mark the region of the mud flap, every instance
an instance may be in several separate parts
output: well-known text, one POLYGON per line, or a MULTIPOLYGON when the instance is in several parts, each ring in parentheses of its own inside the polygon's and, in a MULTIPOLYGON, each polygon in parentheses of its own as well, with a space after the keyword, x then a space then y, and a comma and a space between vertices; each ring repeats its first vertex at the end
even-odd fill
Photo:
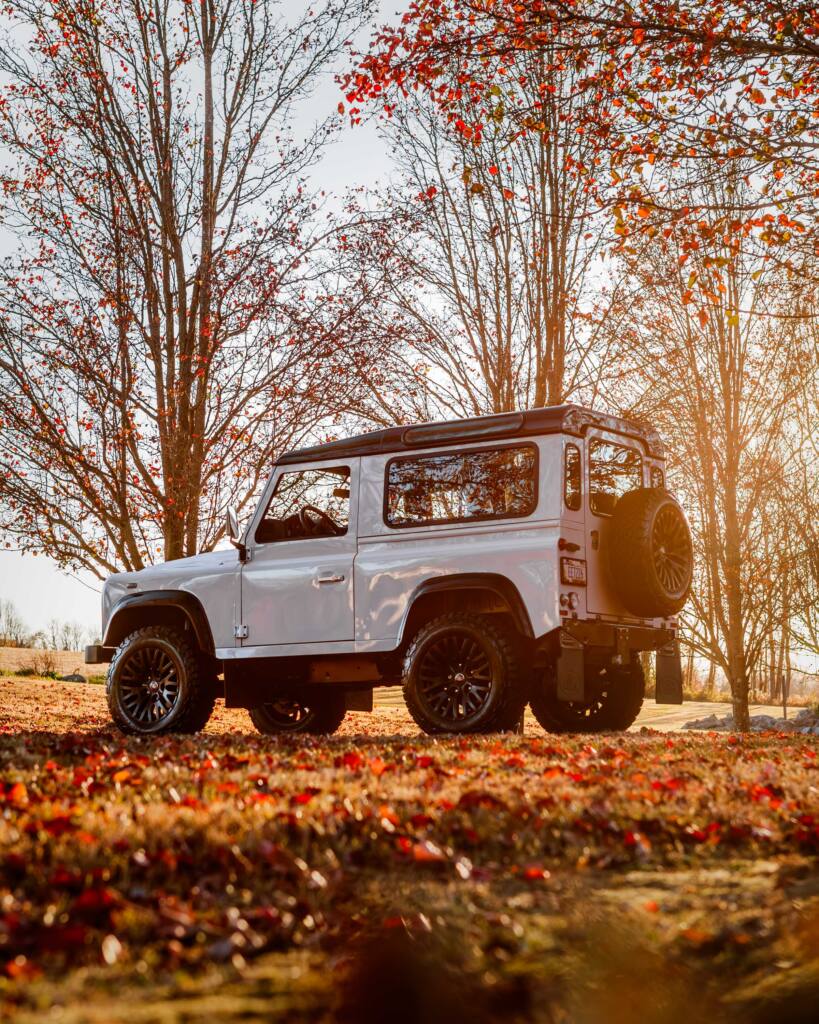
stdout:
POLYGON ((655 701, 660 704, 683 704, 683 698, 681 660, 679 648, 676 642, 656 651, 655 662, 656 688, 655 693, 655 701))
POLYGON ((585 686, 584 653, 583 646, 573 638, 561 632, 559 654, 557 660, 557 678, 556 695, 559 700, 581 702, 585 701, 585 686))

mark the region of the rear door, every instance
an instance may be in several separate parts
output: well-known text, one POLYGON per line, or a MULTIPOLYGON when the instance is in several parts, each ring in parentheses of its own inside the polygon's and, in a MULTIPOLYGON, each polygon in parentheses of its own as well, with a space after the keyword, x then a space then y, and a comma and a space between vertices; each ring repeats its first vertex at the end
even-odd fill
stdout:
POLYGON ((586 450, 585 526, 588 579, 586 600, 589 613, 621 618, 634 618, 622 604, 612 588, 605 556, 607 545, 614 542, 611 530, 611 518, 616 502, 622 494, 644 485, 645 465, 643 448, 639 441, 594 428, 588 432, 586 450))

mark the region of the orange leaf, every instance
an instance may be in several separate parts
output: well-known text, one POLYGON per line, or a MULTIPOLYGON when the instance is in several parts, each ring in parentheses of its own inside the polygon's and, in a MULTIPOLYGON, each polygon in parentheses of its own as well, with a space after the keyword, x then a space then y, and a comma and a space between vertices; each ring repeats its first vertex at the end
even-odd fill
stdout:
POLYGON ((26 787, 22 782, 18 782, 11 786, 6 795, 6 801, 14 806, 21 807, 27 805, 29 801, 26 787))
POLYGON ((446 857, 442 850, 435 844, 428 840, 424 840, 416 843, 412 846, 412 856, 413 860, 419 863, 440 863, 445 861, 446 857))

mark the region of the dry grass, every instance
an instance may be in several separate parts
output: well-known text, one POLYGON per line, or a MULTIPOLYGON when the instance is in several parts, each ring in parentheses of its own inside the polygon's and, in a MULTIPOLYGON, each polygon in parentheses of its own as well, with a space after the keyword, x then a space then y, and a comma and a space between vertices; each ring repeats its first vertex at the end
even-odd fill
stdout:
POLYGON ((561 1021, 794 1020, 819 997, 819 784, 815 737, 635 734, 587 738, 550 737, 532 728, 526 736, 433 740, 419 735, 400 708, 350 716, 338 738, 277 740, 249 733, 246 713, 220 709, 204 735, 184 739, 126 740, 109 729, 100 687, 0 682, 0 987, 6 1017, 74 1022, 256 1020, 435 1021, 470 1020, 561 1021))

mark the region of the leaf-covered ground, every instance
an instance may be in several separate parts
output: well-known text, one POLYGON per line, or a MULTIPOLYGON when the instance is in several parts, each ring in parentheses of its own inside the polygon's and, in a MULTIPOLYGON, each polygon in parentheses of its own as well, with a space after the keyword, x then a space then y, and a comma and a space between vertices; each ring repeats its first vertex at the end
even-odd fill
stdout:
POLYGON ((0 686, 0 990, 6 1017, 77 1022, 254 1020, 433 1021, 571 1021, 812 1020, 819 997, 819 780, 816 736, 750 736, 649 732, 574 738, 549 736, 530 726, 525 736, 433 740, 419 735, 399 709, 353 716, 335 738, 276 740, 250 732, 245 713, 220 710, 207 733, 186 739, 126 740, 108 728, 101 688, 5 681, 0 686))

